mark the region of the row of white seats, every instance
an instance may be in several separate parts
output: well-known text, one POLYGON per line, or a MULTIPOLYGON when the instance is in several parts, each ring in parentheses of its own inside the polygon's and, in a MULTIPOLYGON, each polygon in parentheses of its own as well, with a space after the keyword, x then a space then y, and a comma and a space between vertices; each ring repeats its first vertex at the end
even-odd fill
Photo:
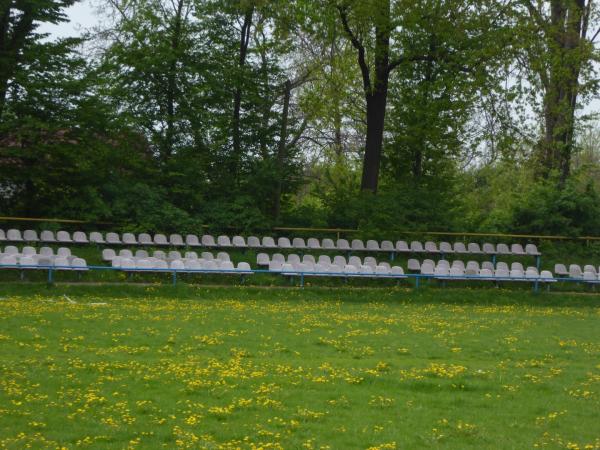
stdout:
POLYGON ((452 245, 446 242, 437 243, 430 241, 424 243, 417 241, 408 242, 400 240, 394 243, 388 240, 380 242, 373 240, 364 241, 359 239, 352 240, 342 239, 335 240, 327 238, 320 240, 311 237, 306 241, 302 238, 293 238, 281 237, 276 240, 272 237, 266 236, 261 239, 255 236, 243 237, 222 235, 215 237, 211 235, 204 235, 200 237, 190 234, 184 238, 179 234, 172 234, 168 237, 164 234, 156 234, 152 236, 147 233, 141 233, 137 235, 130 233, 118 234, 110 231, 103 236, 100 232, 92 232, 88 235, 80 231, 74 232, 72 236, 66 231, 58 231, 55 235, 52 231, 46 230, 42 231, 39 238, 35 230, 25 230, 22 235, 20 230, 12 229, 5 232, 0 229, 0 240, 15 242, 43 242, 76 243, 82 244, 89 243, 121 245, 172 246, 241 248, 289 249, 306 250, 337 250, 350 251, 422 253, 461 254, 513 255, 522 256, 526 255, 539 256, 540 252, 534 244, 527 244, 524 249, 521 244, 514 244, 510 246, 500 243, 495 246, 490 243, 484 243, 481 248, 478 243, 470 243, 466 245, 461 242, 457 242, 452 245))
POLYGON ((0 255, 14 255, 18 257, 23 256, 42 256, 51 257, 55 256, 62 257, 68 257, 72 256, 71 250, 69 248, 63 247, 58 248, 55 255, 53 248, 45 246, 38 249, 34 247, 30 246, 25 246, 20 250, 15 246, 10 245, 5 247, 3 251, 0 251, 0 255))
POLYGON ((451 263, 446 260, 441 260, 436 263, 430 259, 426 259, 421 263, 415 259, 409 259, 407 263, 408 270, 413 271, 421 271, 422 265, 426 265, 436 267, 442 267, 455 268, 464 270, 477 271, 481 269, 491 270, 493 271, 497 269, 504 270, 519 270, 523 271, 525 270, 523 266, 520 262, 515 262, 511 263, 510 268, 506 262, 497 262, 495 267, 492 262, 488 261, 479 262, 471 260, 466 263, 461 260, 455 260, 451 263))
POLYGON ((552 282, 556 280, 550 271, 544 270, 539 273, 536 267, 528 267, 525 271, 520 263, 513 263, 511 269, 504 263, 498 265, 495 269, 488 267, 479 269, 476 265, 469 264, 465 267, 458 264, 449 265, 446 261, 441 261, 436 265, 432 262, 423 262, 419 271, 423 275, 454 279, 464 279, 472 277, 478 277, 484 279, 514 279, 520 281, 540 280, 546 282, 552 282))
POLYGON ((323 264, 334 264, 343 267, 347 264, 359 267, 363 265, 367 265, 373 267, 382 264, 389 266, 389 263, 385 262, 378 263, 374 257, 368 256, 364 258, 364 262, 359 256, 350 256, 349 258, 339 255, 332 257, 328 255, 321 255, 316 258, 312 255, 304 255, 301 257, 297 254, 289 254, 286 256, 280 253, 275 253, 272 255, 265 253, 259 253, 257 256, 257 264, 260 266, 267 266, 273 261, 284 263, 293 264, 301 263, 312 264, 320 263, 323 264))
POLYGON ((369 265, 356 266, 348 264, 342 266, 335 264, 303 262, 287 263, 283 263, 280 261, 271 261, 269 265, 269 271, 286 275, 325 276, 343 277, 354 276, 366 277, 370 276, 379 278, 384 277, 403 278, 407 278, 401 266, 391 266, 388 264, 383 264, 373 267, 369 265))
POLYGON ((230 261, 196 259, 182 260, 175 260, 168 262, 164 260, 153 258, 149 258, 133 259, 116 257, 112 262, 113 267, 119 268, 124 271, 160 271, 173 270, 181 272, 208 271, 212 271, 222 273, 236 273, 244 275, 248 275, 253 273, 249 264, 245 262, 238 263, 237 267, 230 261))
POLYGON ((150 257, 167 261, 187 259, 191 260, 195 259, 216 260, 230 261, 230 257, 228 253, 224 252, 219 252, 215 258, 212 252, 201 252, 200 259, 196 252, 192 251, 185 252, 185 256, 182 256, 181 252, 177 251, 171 251, 167 252, 160 250, 156 250, 150 255, 148 251, 141 249, 134 251, 127 249, 121 249, 118 252, 112 249, 104 249, 102 252, 102 259, 105 261, 111 261, 117 257, 132 259, 146 259, 150 257))
POLYGON ((87 264, 85 259, 77 257, 62 257, 56 256, 51 258, 47 257, 40 257, 40 255, 26 256, 8 255, 0 256, 0 268, 41 269, 46 269, 51 266, 57 270, 88 270, 87 264))
POLYGON ((558 275, 576 279, 580 279, 586 282, 595 284, 600 283, 600 267, 596 268, 595 266, 591 265, 584 265, 582 270, 581 265, 574 264, 570 264, 568 270, 564 264, 555 264, 555 273, 558 275))

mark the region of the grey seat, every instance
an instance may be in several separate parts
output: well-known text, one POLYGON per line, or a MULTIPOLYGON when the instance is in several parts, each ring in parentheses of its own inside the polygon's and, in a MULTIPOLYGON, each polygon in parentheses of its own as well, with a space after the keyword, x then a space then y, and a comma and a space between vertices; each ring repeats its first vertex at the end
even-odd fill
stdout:
POLYGON ((91 232, 89 236, 90 243, 102 244, 106 243, 105 242, 104 238, 100 232, 91 232))
POLYGON ((366 265, 370 266, 374 268, 378 265, 376 260, 374 257, 368 256, 364 258, 364 260, 363 264, 366 265))
POLYGON ((494 268, 493 263, 489 261, 483 261, 481 265, 481 269, 485 269, 492 270, 493 272, 494 268))
POLYGON ((315 263, 316 265, 315 257, 312 255, 303 255, 302 260, 303 263, 308 264, 310 263, 314 265, 315 263))
POLYGON ((410 248, 407 243, 406 241, 397 241, 396 244, 396 251, 400 252, 404 252, 406 253, 410 252, 410 248))
POLYGON ((73 241, 70 235, 67 231, 61 230, 57 232, 56 237, 56 241, 60 243, 72 243, 73 241))
POLYGON ((424 248, 425 252, 430 253, 439 253, 438 247, 437 246, 435 242, 431 241, 426 241, 425 244, 424 248))
POLYGON ((78 257, 74 257, 70 262, 70 267, 72 270, 81 271, 85 271, 89 270, 87 263, 85 259, 78 257))
POLYGON ((439 246, 439 251, 444 254, 450 254, 454 253, 454 250, 452 248, 451 244, 447 242, 441 242, 439 246))
POLYGON ((5 231, 2 229, 0 229, 0 241, 5 241, 7 240, 5 231))
POLYGON ((193 234, 190 234, 186 235, 186 245, 190 247, 199 247, 201 246, 198 236, 193 234))
POLYGON ((217 237, 217 244, 219 247, 228 248, 233 246, 231 241, 229 237, 225 235, 221 235, 217 237))
POLYGON ((336 248, 335 244, 332 239, 326 238, 325 237, 322 241, 322 248, 328 250, 335 250, 336 248))
POLYGON ((365 251, 366 249, 365 245, 363 241, 359 239, 353 239, 351 242, 351 247, 352 251, 365 251))
POLYGON ((148 259, 149 257, 148 251, 147 250, 139 249, 135 251, 135 258, 138 259, 148 259))
POLYGON ((351 247, 347 239, 338 239, 336 243, 336 247, 338 250, 342 250, 347 251, 351 250, 351 247))
POLYGON ((381 249, 382 251, 393 252, 395 251, 395 248, 393 242, 388 240, 384 240, 381 244, 381 249))
POLYGON ((73 233, 73 242, 79 244, 85 244, 89 243, 89 241, 85 233, 81 231, 77 231, 73 233))
POLYGON ((106 243, 114 245, 121 245, 121 241, 118 234, 113 232, 108 232, 106 235, 105 240, 106 238, 106 243))
POLYGON ((150 234, 146 233, 140 233, 138 236, 138 240, 139 244, 143 245, 152 246, 154 243, 150 234))
POLYGON ((8 229, 6 233, 6 240, 12 242, 19 242, 23 241, 23 239, 20 230, 16 229, 8 229))
POLYGON ((288 237, 280 237, 279 239, 278 237, 277 244, 278 248, 283 249, 291 249, 292 247, 292 245, 288 237))
POLYGON ((420 271, 421 267, 421 266, 418 260, 416 259, 408 259, 407 266, 408 270, 413 271, 420 271))
POLYGON ((268 254, 266 253, 258 253, 257 256, 256 260, 258 265, 261 266, 268 266, 270 262, 270 259, 268 254))
POLYGON ((241 236, 234 236, 232 239, 232 246, 236 248, 245 248, 248 246, 247 245, 243 237, 241 236))
POLYGON ((49 230, 42 230, 40 238, 41 242, 48 242, 46 243, 56 242, 56 240, 53 232, 49 230))
POLYGON ((207 247, 216 247, 217 245, 215 239, 212 235, 203 235, 201 239, 201 242, 202 246, 207 247))
POLYGON ((511 245, 511 249, 510 250, 513 255, 517 255, 521 256, 526 255, 526 253, 521 244, 516 243, 511 245))
POLYGON ((297 238, 293 238, 292 243, 293 248, 298 249, 305 249, 308 247, 307 246, 303 238, 301 238, 295 237, 297 238))
POLYGON ((333 263, 335 265, 339 265, 337 266, 344 267, 347 263, 346 259, 344 256, 338 255, 336 256, 334 256, 333 263))
POLYGON ((455 242, 454 245, 454 251, 455 253, 464 254, 469 253, 464 243, 460 242, 455 242))
POLYGON ((538 250, 536 245, 532 244, 527 244, 525 247, 525 251, 527 255, 538 256, 542 255, 541 254, 538 250))
POLYGON ((580 266, 576 264, 571 264, 569 267, 569 276, 570 278, 581 279, 583 275, 582 271, 580 266))
POLYGON ((273 237, 268 236, 264 236, 262 239, 262 247, 266 248, 270 248, 274 249, 278 247, 277 246, 275 242, 273 237))
POLYGON ((502 254, 506 255, 510 255, 512 253, 511 252, 507 244, 502 243, 498 243, 496 247, 496 253, 502 255, 502 254))
POLYGON ((33 230, 28 229, 23 232, 23 237, 24 241, 31 242, 39 242, 39 238, 37 232, 33 230))
MULTIPOLYGON (((355 266, 358 268, 359 268, 363 265, 361 259, 357 256, 350 256, 348 260, 348 264, 355 266)), ((335 260, 334 261, 335 263, 335 260)))
POLYGON ((469 243, 467 249, 469 254, 480 254, 484 253, 481 249, 478 243, 469 243))
POLYGON ((289 254, 287 257, 287 263, 295 265, 296 264, 298 264, 302 262, 300 256, 296 254, 289 254))
MULTIPOLYGON (((378 242, 375 240, 367 240, 366 245, 366 250, 372 252, 377 252, 381 250, 381 249, 378 242)), ((392 243, 388 241, 390 245, 392 243)))
POLYGON ((327 265, 331 265, 332 263, 331 259, 329 255, 320 255, 317 262, 318 264, 327 265))
POLYGON ((122 238, 123 243, 127 245, 137 245, 137 240, 134 234, 132 233, 123 233, 122 238))
POLYGON ((422 243, 418 241, 412 241, 410 245, 410 250, 411 252, 420 253, 424 252, 424 248, 422 243))
POLYGON ((484 243, 483 246, 483 252, 486 254, 490 255, 494 255, 497 253, 495 248, 493 244, 489 243, 484 243))
POLYGON ((562 276, 568 276, 569 274, 569 272, 564 264, 559 263, 554 265, 554 271, 557 275, 562 276))
POLYGON ((523 265, 519 262, 515 262, 511 263, 511 270, 519 270, 524 272, 524 270, 523 265))
POLYGON ((321 246, 319 240, 315 238, 308 238, 307 243, 308 248, 311 249, 321 249, 321 246))
POLYGON ((180 234, 171 234, 169 237, 169 241, 172 246, 185 246, 185 244, 183 238, 180 234))

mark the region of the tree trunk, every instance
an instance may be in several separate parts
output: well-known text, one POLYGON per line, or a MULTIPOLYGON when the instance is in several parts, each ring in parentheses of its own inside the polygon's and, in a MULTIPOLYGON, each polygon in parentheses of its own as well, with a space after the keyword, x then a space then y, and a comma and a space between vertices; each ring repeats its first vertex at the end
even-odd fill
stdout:
POLYGON ((234 94, 234 103, 232 123, 233 157, 232 168, 234 176, 236 180, 240 169, 241 159, 241 137, 240 124, 242 92, 242 86, 243 68, 245 65, 250 38, 254 9, 253 4, 245 11, 244 20, 240 35, 240 42, 238 63, 239 73, 236 81, 237 85, 234 94))
POLYGON ((284 174, 284 166, 287 155, 287 144, 289 109, 290 100, 291 96, 292 84, 290 80, 286 80, 284 87, 283 109, 282 114, 280 137, 277 150, 276 165, 277 181, 274 197, 274 210, 273 215, 276 222, 278 221, 280 215, 281 203, 281 196, 283 188, 284 174))

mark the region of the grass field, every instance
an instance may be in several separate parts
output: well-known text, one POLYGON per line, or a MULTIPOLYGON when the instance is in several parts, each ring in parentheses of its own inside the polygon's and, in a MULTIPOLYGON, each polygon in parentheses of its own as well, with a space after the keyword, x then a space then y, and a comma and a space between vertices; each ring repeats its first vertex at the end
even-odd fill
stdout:
POLYGON ((57 286, 0 284, 0 448, 283 448, 287 449, 422 448, 600 448, 600 297, 591 295, 543 294, 487 290, 325 289, 206 288, 189 286, 57 286))

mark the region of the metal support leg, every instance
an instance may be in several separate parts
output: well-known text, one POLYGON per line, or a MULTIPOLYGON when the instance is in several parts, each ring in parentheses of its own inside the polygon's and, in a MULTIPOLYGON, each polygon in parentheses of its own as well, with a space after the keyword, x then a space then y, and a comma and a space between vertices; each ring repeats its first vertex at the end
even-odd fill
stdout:
POLYGON ((393 252, 390 252, 390 260, 393 261, 395 260, 395 252, 391 251, 393 252))
POLYGON ((177 283, 177 273, 178 272, 174 271, 172 273, 172 284, 175 286, 177 283))
POLYGON ((300 287, 303 288, 304 286, 304 273, 301 273, 300 276, 300 287))
POLYGON ((496 254, 493 254, 492 257, 492 262, 495 268, 496 266, 496 254))
POLYGON ((53 284, 53 269, 51 268, 49 268, 48 273, 48 284, 53 284))
POLYGON ((537 279, 534 284, 534 292, 537 293, 539 292, 539 282, 537 279))
POLYGON ((539 273, 541 263, 541 259, 540 255, 537 255, 536 258, 536 266, 539 273))
POLYGON ((418 277, 414 278, 416 279, 416 289, 419 289, 420 282, 420 278, 418 277))

